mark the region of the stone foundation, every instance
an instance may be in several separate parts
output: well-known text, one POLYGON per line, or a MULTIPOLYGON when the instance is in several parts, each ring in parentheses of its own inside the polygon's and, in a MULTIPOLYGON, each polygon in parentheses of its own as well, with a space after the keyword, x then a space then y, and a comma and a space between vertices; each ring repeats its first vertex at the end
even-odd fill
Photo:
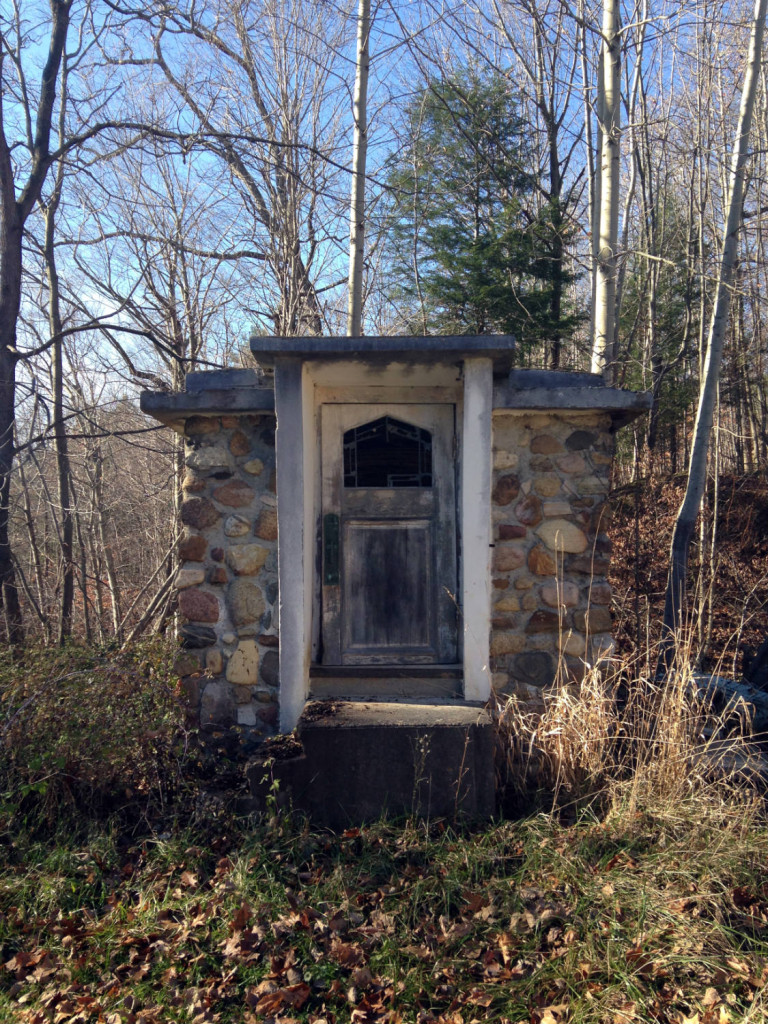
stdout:
POLYGON ((240 728, 248 739, 275 733, 278 720, 278 642, 277 523, 275 466, 274 417, 269 415, 193 416, 185 422, 185 473, 181 519, 184 528, 178 551, 181 563, 176 582, 181 620, 180 638, 184 650, 177 661, 177 669, 194 713, 203 729, 240 728))
POLYGON ((500 695, 514 694, 533 699, 554 680, 559 669, 568 680, 582 678, 586 666, 612 651, 610 602, 611 590, 605 579, 611 543, 606 535, 608 510, 605 505, 613 445, 610 416, 604 413, 495 411, 493 418, 493 478, 492 511, 494 546, 492 572, 491 664, 493 688, 500 695))

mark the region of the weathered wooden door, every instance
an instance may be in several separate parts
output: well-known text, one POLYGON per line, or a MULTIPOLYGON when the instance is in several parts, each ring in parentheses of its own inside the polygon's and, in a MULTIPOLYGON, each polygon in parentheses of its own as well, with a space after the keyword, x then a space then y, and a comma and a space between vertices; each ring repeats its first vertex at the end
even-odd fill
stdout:
POLYGON ((322 660, 325 665, 448 664, 457 662, 456 491, 454 457, 455 406, 446 404, 422 405, 394 404, 323 404, 321 420, 323 537, 322 542, 322 660))

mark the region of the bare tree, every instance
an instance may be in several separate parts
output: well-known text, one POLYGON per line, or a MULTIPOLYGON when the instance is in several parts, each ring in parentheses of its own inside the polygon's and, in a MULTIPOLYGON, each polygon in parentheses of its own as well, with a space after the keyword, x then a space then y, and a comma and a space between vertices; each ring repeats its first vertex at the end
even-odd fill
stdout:
POLYGON ((609 382, 613 378, 613 355, 611 351, 615 330, 619 192, 621 119, 620 114, 620 67, 621 45, 619 0, 603 0, 601 67, 598 82, 598 118, 600 122, 600 160, 597 166, 599 177, 599 202, 595 205, 599 219, 596 274, 594 327, 591 367, 593 373, 603 373, 609 382))
POLYGON ((348 311, 347 332, 350 337, 359 337, 362 332, 363 271, 365 251, 365 182, 367 147, 367 99, 369 66, 370 0, 359 0, 357 38, 357 53, 354 98, 354 137, 352 167, 352 187, 350 209, 350 259, 348 293, 348 311))
POLYGON ((708 453, 717 398, 723 349, 731 302, 731 290, 736 265, 738 238, 743 220, 743 201, 745 172, 749 149, 750 134, 756 93, 760 76, 763 38, 768 0, 756 0, 754 10, 746 70, 732 156, 727 197, 726 220, 722 243, 715 301, 710 324, 685 494, 676 519, 671 546, 669 575, 665 600, 664 625, 668 656, 671 651, 671 644, 680 626, 687 575, 689 548, 706 480, 708 453))

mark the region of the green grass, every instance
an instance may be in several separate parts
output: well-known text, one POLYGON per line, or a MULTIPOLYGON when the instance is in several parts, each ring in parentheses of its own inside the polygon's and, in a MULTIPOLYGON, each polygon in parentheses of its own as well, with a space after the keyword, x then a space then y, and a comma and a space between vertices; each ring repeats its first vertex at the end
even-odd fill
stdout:
POLYGON ((724 807, 680 806, 676 822, 646 814, 611 822, 588 817, 568 826, 547 815, 462 833, 438 824, 378 824, 335 837, 283 822, 250 827, 234 822, 228 836, 192 832, 121 848, 114 835, 77 849, 17 846, 0 878, 0 1019, 24 1021, 200 1021, 315 1021, 466 1022, 741 1021, 765 1019, 764 987, 768 971, 768 829, 724 807))

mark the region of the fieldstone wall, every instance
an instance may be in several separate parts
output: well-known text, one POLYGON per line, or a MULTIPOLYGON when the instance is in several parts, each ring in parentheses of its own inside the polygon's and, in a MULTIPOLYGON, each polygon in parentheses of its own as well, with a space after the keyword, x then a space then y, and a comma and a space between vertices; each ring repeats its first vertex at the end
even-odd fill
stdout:
POLYGON ((582 677, 586 664, 612 651, 610 602, 612 590, 605 580, 611 543, 606 535, 608 510, 605 504, 613 444, 610 416, 601 413, 496 411, 493 416, 493 478, 492 513, 494 534, 491 651, 492 686, 500 694, 513 694, 534 700, 554 679, 559 668, 569 680, 582 677))
POLYGON ((204 730, 239 727, 246 742, 275 732, 278 724, 277 520, 275 466, 274 415, 195 416, 185 423, 185 475, 181 511, 183 530, 178 551, 181 564, 176 581, 183 651, 176 665, 193 712, 204 730))

